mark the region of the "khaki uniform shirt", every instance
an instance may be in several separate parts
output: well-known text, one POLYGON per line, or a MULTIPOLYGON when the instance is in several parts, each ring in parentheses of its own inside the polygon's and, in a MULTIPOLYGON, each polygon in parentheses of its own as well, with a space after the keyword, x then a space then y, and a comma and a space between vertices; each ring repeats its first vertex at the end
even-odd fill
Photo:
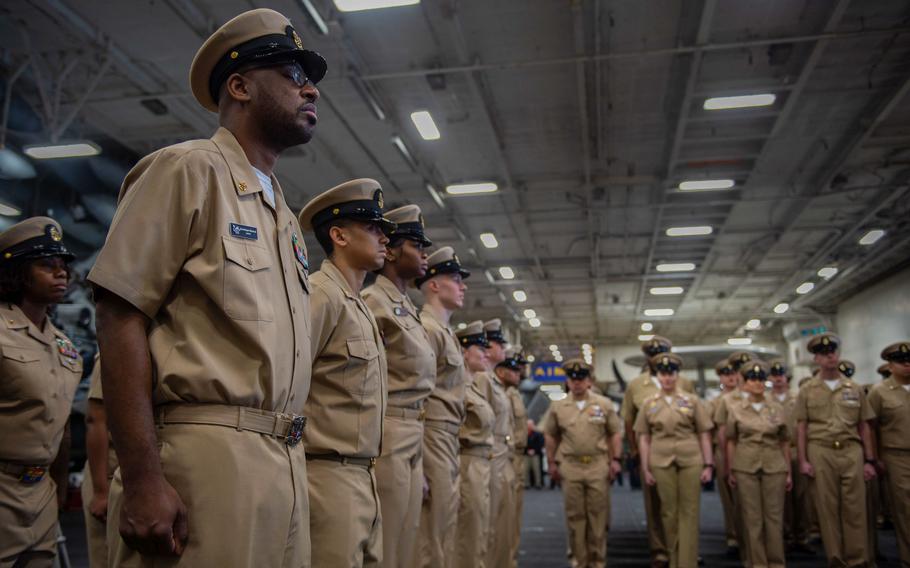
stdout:
POLYGON ((311 391, 304 408, 308 421, 302 437, 308 454, 336 454, 349 457, 370 458, 380 455, 383 423, 387 400, 387 365, 381 336, 374 317, 359 294, 354 292, 332 261, 327 259, 322 263, 320 271, 311 276, 312 292, 312 324, 311 347, 314 354, 311 391))
POLYGON ((677 391, 668 403, 662 391, 647 400, 637 418, 633 429, 638 435, 646 434, 651 436, 650 463, 652 467, 668 467, 674 463, 682 467, 703 464, 703 459, 699 438, 699 433, 708 432, 713 428, 713 424, 702 404, 694 394, 677 391))
POLYGON ((868 396, 868 401, 878 420, 879 443, 882 449, 890 450, 910 450, 910 394, 892 377, 874 386, 868 396))
POLYGON ((143 158, 128 174, 121 189, 118 208, 106 241, 87 279, 132 304, 151 319, 148 337, 154 380, 152 396, 156 405, 175 402, 224 404, 301 414, 310 386, 311 371, 308 282, 306 252, 297 219, 288 208, 277 180, 272 177, 276 206, 268 205, 257 177, 239 144, 229 131, 220 127, 211 140, 195 140, 164 148, 143 158))
POLYGON ((789 390, 782 399, 778 399, 777 394, 772 392, 767 396, 780 404, 783 409, 787 425, 789 438, 791 443, 791 447, 796 447, 796 440, 797 436, 795 408, 796 404, 796 398, 789 390))
MULTIPOLYGON (((100 359, 97 355, 90 379, 90 386, 87 397, 90 401, 91 399, 103 404, 103 393, 100 375, 101 368, 100 363, 100 359)), ((114 448, 112 439, 108 431, 108 464, 107 475, 108 479, 112 478, 119 464, 114 448)), ((85 465, 88 466, 88 460, 85 465)))
POLYGON ((761 409, 757 412, 748 399, 729 403, 726 426, 728 439, 736 442, 735 449, 731 466, 733 470, 748 473, 755 473, 759 471, 766 473, 783 473, 787 471, 787 465, 780 442, 789 440, 789 433, 783 407, 775 401, 769 400, 767 396, 761 409))
POLYGON ((714 404, 707 408, 712 412, 710 415, 713 421, 719 428, 724 427, 728 420, 729 408, 730 404, 737 404, 747 399, 747 394, 738 389, 731 391, 727 391, 720 397, 713 401, 714 404))
POLYGON ((0 356, 0 461, 39 466, 48 465, 55 459, 68 420, 74 395, 81 378, 82 360, 71 341, 47 319, 43 331, 39 330, 16 304, 0 303, 0 356))
POLYGON ((858 427, 860 421, 872 420, 875 416, 866 398, 862 388, 844 375, 839 375, 839 382, 833 392, 817 374, 799 390, 796 405, 796 421, 807 421, 807 441, 826 445, 830 445, 836 442, 852 441, 861 442, 858 427))
POLYGON ((493 436, 493 427, 495 420, 493 408, 486 399, 476 383, 472 382, 466 389, 465 396, 465 422, 460 426, 459 437, 460 447, 464 449, 477 447, 490 448, 492 458, 493 436))
POLYGON ((494 440, 494 454, 499 456, 507 452, 514 451, 514 443, 512 439, 513 429, 513 418, 511 406, 505 388, 492 371, 484 373, 475 373, 474 382, 493 408, 495 419, 493 430, 494 440))
POLYGON ((385 276, 379 275, 374 284, 361 293, 364 301, 373 314, 383 339, 388 365, 388 402, 390 406, 417 409, 422 408, 435 383, 436 363, 435 353, 430 346, 428 334, 422 325, 417 310, 407 294, 403 293, 385 276))
POLYGON ((516 453, 523 454, 525 449, 527 448, 528 432, 527 422, 528 418, 527 411, 518 388, 516 387, 507 387, 506 392, 509 399, 512 411, 513 423, 513 429, 512 438, 516 453))
MULTIPOLYGON (((624 395, 620 411, 623 420, 634 423, 645 401, 660 391, 660 386, 654 381, 658 380, 647 371, 642 373, 630 382, 624 395)), ((694 389, 693 383, 689 380, 683 377, 679 377, 678 382, 678 387, 681 391, 693 393, 694 389)))
POLYGON ((451 328, 437 319, 430 308, 424 307, 420 313, 421 320, 428 334, 431 346, 435 354, 436 368, 436 380, 435 385, 427 401, 426 410, 426 419, 445 422, 459 426, 464 420, 464 404, 466 384, 466 370, 459 342, 451 328))
POLYGON ((559 440, 556 457, 557 463, 566 457, 581 458, 586 457, 609 456, 609 437, 621 431, 621 423, 611 400, 588 391, 584 400, 585 404, 580 410, 572 394, 561 400, 553 402, 550 406, 548 418, 544 424, 544 433, 559 440))

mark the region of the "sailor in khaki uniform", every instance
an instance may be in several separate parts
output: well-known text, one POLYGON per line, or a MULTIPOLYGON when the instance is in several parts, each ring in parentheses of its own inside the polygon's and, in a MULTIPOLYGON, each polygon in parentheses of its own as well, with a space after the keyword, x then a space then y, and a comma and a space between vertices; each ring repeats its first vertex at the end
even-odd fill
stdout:
POLYGON ((785 564, 783 537, 784 496, 791 487, 789 432, 783 407, 777 401, 765 396, 765 383, 770 374, 770 367, 763 360, 751 360, 739 370, 744 378, 742 389, 749 397, 728 403, 728 417, 725 425, 718 425, 727 429, 726 459, 728 484, 737 491, 739 505, 744 519, 742 537, 747 543, 748 566, 752 568, 783 568, 785 564))
POLYGON ((313 566, 349 567, 376 566, 382 559, 381 515, 374 465, 381 452, 387 399, 387 362, 382 336, 373 315, 360 294, 366 273, 382 268, 386 255, 387 235, 395 231, 395 224, 384 217, 382 190, 374 179, 358 179, 343 183, 315 197, 304 207, 299 216, 301 229, 313 232, 327 256, 318 272, 311 277, 311 346, 313 357, 312 385, 304 410, 308 420, 304 435, 308 473, 310 508, 310 531, 313 566))
POLYGON ((423 218, 417 205, 408 205, 388 212, 385 216, 398 226, 389 237, 385 262, 373 285, 365 289, 362 295, 375 318, 384 341, 388 366, 388 404, 385 415, 382 444, 383 452, 376 462, 376 473, 383 523, 383 566, 411 568, 414 560, 424 481, 422 463, 424 404, 435 383, 436 359, 418 312, 405 291, 414 278, 423 277, 427 269, 427 255, 425 249, 433 244, 425 235, 423 218))
POLYGON ((456 333, 464 355, 468 384, 465 394, 465 420, 459 431, 460 494, 456 534, 456 560, 454 565, 458 568, 482 568, 490 566, 486 559, 491 527, 491 511, 490 488, 491 464, 493 457, 493 430, 495 419, 494 410, 474 380, 486 375, 488 364, 485 348, 489 346, 483 327, 483 322, 477 320, 456 333))
POLYGON ((622 449, 621 423, 611 400, 591 392, 591 368, 580 359, 571 359, 563 365, 571 395, 552 404, 544 428, 549 471, 554 480, 562 480, 570 552, 577 568, 596 568, 606 566, 610 483, 621 470, 620 458, 622 449))
POLYGON ((142 159, 126 177, 109 235, 88 278, 95 285, 104 396, 112 435, 120 466, 111 483, 108 534, 112 566, 308 566, 310 561, 306 466, 303 448, 298 444, 304 422, 302 414, 310 383, 308 263, 299 226, 272 171, 282 150, 311 140, 316 121, 317 82, 325 74, 325 60, 305 49, 287 18, 272 10, 258 9, 241 14, 218 29, 197 52, 189 76, 194 95, 203 108, 219 113, 221 127, 210 140, 192 140, 160 150, 142 159))
MULTIPOLYGON (((655 370, 650 366, 650 359, 656 354, 668 352, 672 349, 672 343, 669 339, 656 335, 640 345, 646 359, 643 372, 630 382, 625 391, 620 412, 624 422, 626 439, 633 458, 639 459, 638 438, 634 430, 635 421, 645 400, 657 393, 660 389, 655 370)), ((666 565, 669 558, 667 553, 665 536, 661 525, 660 498, 655 487, 642 483, 642 492, 644 500, 652 565, 660 567, 666 565)), ((695 392, 692 383, 681 376, 678 382, 680 389, 689 392, 695 392)))
POLYGON ((654 355, 650 362, 657 371, 662 390, 647 400, 636 420, 635 430, 638 434, 644 480, 649 486, 656 486, 660 494, 663 525, 666 535, 671 568, 694 568, 697 564, 701 484, 710 482, 715 466, 712 455, 710 434, 713 424, 700 401, 694 395, 682 392, 676 388, 678 372, 682 365, 682 359, 671 353, 654 355))
POLYGON ((813 337, 807 346, 820 370, 799 391, 796 407, 798 449, 801 473, 809 477, 816 508, 820 530, 829 566, 863 566, 867 561, 866 507, 864 478, 868 480, 875 476, 874 457, 868 421, 875 417, 861 387, 845 376, 838 369, 840 339, 830 332, 813 337))
POLYGON ((90 568, 106 568, 108 556, 106 529, 108 497, 110 482, 118 465, 115 451, 111 442, 103 400, 99 358, 97 355, 90 379, 90 385, 87 397, 86 426, 86 448, 87 458, 83 472, 83 480, 81 489, 86 531, 90 568))
POLYGON ((910 566, 910 435, 910 341, 902 341, 890 345, 882 351, 881 357, 886 360, 891 376, 873 387, 867 399, 876 416, 875 424, 880 451, 879 466, 886 474, 898 544, 901 566, 910 566))
POLYGON ((58 532, 58 483, 65 484, 68 449, 65 442, 72 401, 82 373, 82 361, 71 341, 53 325, 46 313, 49 308, 62 300, 66 292, 69 274, 68 264, 74 257, 63 243, 60 225, 49 217, 33 217, 10 227, 0 235, 0 400, 0 549, 0 566, 7 568, 14 566, 47 567, 54 565, 58 532), (52 478, 61 464, 61 478, 52 478))
POLYGON ((417 566, 444 568, 452 565, 455 557, 455 534, 459 496, 459 430, 464 418, 464 407, 466 380, 464 360, 458 340, 449 323, 454 311, 462 307, 467 287, 463 281, 471 275, 461 265, 452 247, 442 247, 427 258, 428 268, 425 276, 414 281, 426 300, 420 314, 422 323, 427 331, 436 360, 436 383, 427 401, 423 453, 423 467, 428 489, 421 513, 417 566))
POLYGON ((519 388, 522 377, 528 363, 522 356, 522 345, 515 344, 506 349, 506 359, 499 365, 505 367, 514 372, 504 373, 501 377, 506 387, 506 393, 509 399, 513 420, 513 430, 512 439, 515 447, 512 459, 513 470, 515 478, 513 483, 514 491, 512 517, 510 523, 512 528, 511 547, 510 557, 513 567, 517 567, 519 549, 524 487, 525 455, 528 439, 528 415, 519 388))

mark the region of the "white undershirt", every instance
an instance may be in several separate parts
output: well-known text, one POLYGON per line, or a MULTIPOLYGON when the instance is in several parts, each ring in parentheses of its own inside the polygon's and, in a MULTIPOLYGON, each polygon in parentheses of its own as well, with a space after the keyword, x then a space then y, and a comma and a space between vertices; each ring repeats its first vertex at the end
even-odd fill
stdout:
POLYGON ((824 380, 824 382, 828 388, 832 391, 834 391, 839 383, 839 379, 835 379, 831 380, 824 380))
POLYGON ((578 400, 580 401, 575 401, 575 404, 579 410, 583 410, 586 404, 586 400, 578 400))
POLYGON ((781 393, 779 394, 775 394, 775 396, 778 400, 779 402, 783 402, 786 398, 787 397, 787 393, 781 393))
POLYGON ((764 402, 754 402, 750 404, 756 412, 760 412, 764 406, 764 402))
POLYGON ((905 384, 900 386, 908 392, 910 392, 910 384, 905 384))
POLYGON ((651 376, 651 380, 654 385, 659 389, 661 389, 661 385, 659 381, 656 376, 652 375, 651 376))
POLYGON ((252 168, 260 182, 266 200, 274 209, 275 205, 275 198, 274 189, 270 177, 254 167, 252 168))
POLYGON ((665 396, 664 398, 668 405, 671 405, 672 403, 673 397, 671 396, 665 396))

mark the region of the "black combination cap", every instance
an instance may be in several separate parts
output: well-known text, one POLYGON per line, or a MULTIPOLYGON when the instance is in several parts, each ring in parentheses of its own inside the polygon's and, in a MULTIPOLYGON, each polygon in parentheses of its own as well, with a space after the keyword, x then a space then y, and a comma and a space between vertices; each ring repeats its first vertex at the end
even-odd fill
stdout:
POLYGON ((4 264, 19 260, 28 260, 58 256, 68 262, 76 258, 67 248, 63 242, 62 230, 55 220, 48 217, 32 217, 14 225, 0 235, 0 258, 4 264))

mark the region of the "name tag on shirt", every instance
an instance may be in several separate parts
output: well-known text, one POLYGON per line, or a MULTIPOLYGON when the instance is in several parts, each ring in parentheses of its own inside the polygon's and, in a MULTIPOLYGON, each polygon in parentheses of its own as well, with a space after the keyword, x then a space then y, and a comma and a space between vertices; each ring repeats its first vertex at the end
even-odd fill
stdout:
POLYGON ((396 316, 403 316, 407 315, 407 310, 402 307, 397 306, 393 308, 393 311, 396 316))
POLYGON ((234 223, 230 223, 230 232, 231 236, 249 240, 258 240, 258 229, 255 227, 238 224, 234 223))

